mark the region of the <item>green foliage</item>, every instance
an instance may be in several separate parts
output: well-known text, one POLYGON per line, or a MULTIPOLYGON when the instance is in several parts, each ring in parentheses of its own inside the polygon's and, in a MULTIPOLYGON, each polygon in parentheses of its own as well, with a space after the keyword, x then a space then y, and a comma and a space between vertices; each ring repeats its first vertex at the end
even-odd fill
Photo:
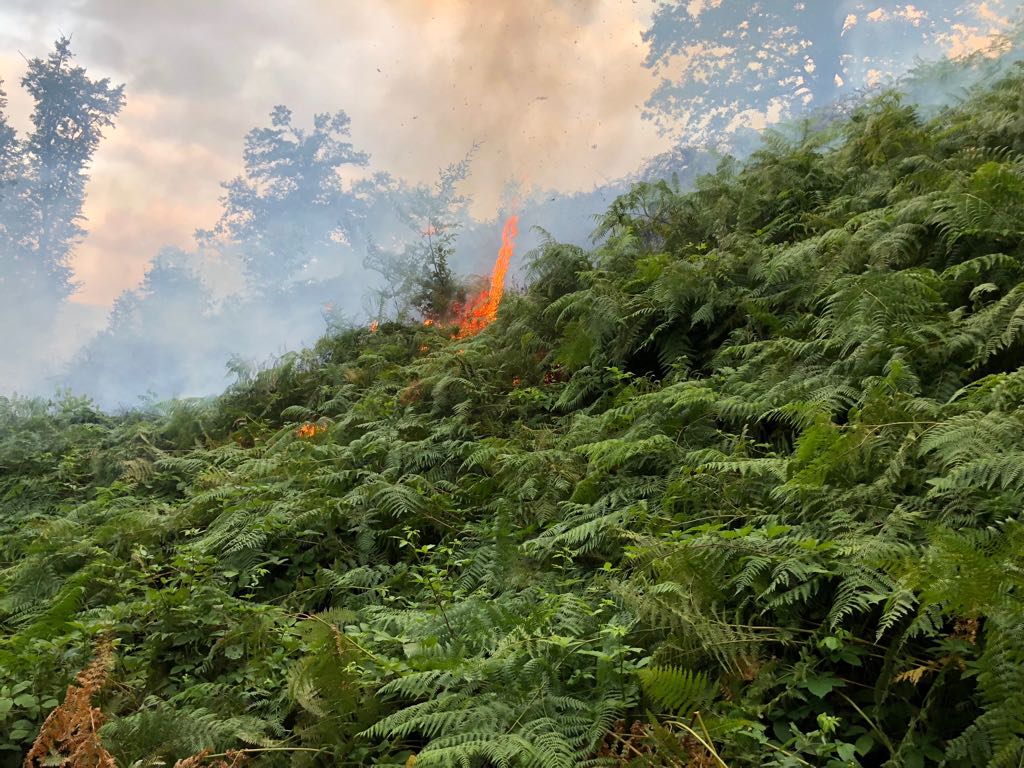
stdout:
POLYGON ((1016 766, 1024 753, 1024 524, 1020 513, 1024 482, 1024 167, 1020 160, 1024 73, 1017 73, 927 121, 891 94, 862 105, 847 122, 792 143, 775 136, 742 168, 729 160, 688 194, 667 183, 640 184, 608 210, 593 253, 550 242, 535 256, 530 287, 506 298, 496 323, 475 338, 454 341, 438 329, 389 323, 332 336, 266 370, 245 373, 220 399, 110 417, 79 400, 0 402, 0 746, 17 759, 102 632, 117 637, 117 666, 103 702, 105 743, 124 765, 176 760, 201 749, 245 748, 262 765, 573 766, 636 765, 1016 766))
POLYGON ((700 708, 710 696, 711 686, 707 674, 670 666, 668 667, 655 667, 639 670, 638 675, 645 693, 659 705, 671 711, 685 715, 696 707, 700 708))

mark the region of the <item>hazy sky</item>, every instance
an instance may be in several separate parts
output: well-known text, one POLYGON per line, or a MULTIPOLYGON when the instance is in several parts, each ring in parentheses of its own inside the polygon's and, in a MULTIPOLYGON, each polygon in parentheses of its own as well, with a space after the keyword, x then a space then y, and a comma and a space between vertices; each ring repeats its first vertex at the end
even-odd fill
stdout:
MULTIPOLYGON (((71 34, 78 60, 91 74, 126 83, 126 109, 96 155, 86 207, 89 234, 72 261, 82 287, 74 301, 106 306, 124 289, 136 285, 161 245, 189 246, 193 229, 212 224, 218 215, 219 184, 240 172, 243 135, 252 127, 267 124, 270 109, 281 102, 293 109, 298 123, 307 124, 313 112, 343 109, 351 115, 353 144, 372 155, 371 166, 413 180, 430 180, 440 167, 461 158, 475 139, 484 142, 475 162, 472 186, 478 213, 489 213, 509 176, 543 187, 581 190, 628 172, 670 143, 639 112, 655 85, 655 75, 642 65, 647 51, 641 36, 651 17, 656 0, 192 0, 5 0, 0 7, 0 77, 7 83, 12 123, 24 128, 31 107, 16 83, 25 69, 24 57, 45 56, 58 34, 71 34)), ((946 49, 960 53, 983 44, 989 29, 952 30, 946 49)), ((689 10, 694 15, 722 0, 690 0, 689 10)), ((992 0, 985 8, 1002 8, 1009 0, 992 0)), ((992 30, 1005 18, 992 10, 992 30)))

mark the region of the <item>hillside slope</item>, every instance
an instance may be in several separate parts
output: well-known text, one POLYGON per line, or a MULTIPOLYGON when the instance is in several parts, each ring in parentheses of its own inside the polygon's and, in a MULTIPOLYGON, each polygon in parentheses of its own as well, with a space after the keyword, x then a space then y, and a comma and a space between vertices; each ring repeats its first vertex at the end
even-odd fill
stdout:
POLYGON ((203 750, 240 749, 259 765, 642 766, 1010 766, 1024 760, 1024 253, 1024 74, 1018 73, 926 123, 891 93, 864 106, 826 135, 809 134, 795 144, 773 136, 743 168, 726 164, 685 195, 665 183, 641 184, 610 207, 593 253, 551 242, 535 256, 529 290, 505 299, 496 323, 472 340, 452 341, 444 329, 389 326, 340 334, 239 384, 213 403, 174 403, 158 414, 103 415, 84 401, 0 401, 0 745, 15 766, 98 643, 100 659, 81 686, 106 718, 98 737, 121 766, 167 764, 203 750))

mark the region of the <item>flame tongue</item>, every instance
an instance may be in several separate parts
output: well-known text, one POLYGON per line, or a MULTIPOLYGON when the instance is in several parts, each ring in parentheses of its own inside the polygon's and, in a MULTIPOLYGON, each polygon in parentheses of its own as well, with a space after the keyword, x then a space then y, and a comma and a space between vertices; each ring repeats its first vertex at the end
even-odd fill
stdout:
POLYGON ((518 233, 518 216, 513 215, 508 218, 504 225, 502 233, 502 244, 491 274, 489 286, 468 303, 464 310, 460 313, 459 321, 460 329, 456 338, 464 338, 478 333, 495 319, 503 294, 506 275, 514 249, 514 240, 518 233))

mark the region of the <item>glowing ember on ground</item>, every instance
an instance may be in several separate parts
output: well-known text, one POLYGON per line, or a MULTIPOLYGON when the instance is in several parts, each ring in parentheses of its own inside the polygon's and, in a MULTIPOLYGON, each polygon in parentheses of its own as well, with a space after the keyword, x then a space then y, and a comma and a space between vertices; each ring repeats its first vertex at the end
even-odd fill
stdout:
POLYGON ((478 333, 495 319, 503 294, 506 275, 514 247, 514 240, 518 233, 518 216, 512 215, 505 223, 502 234, 502 244, 490 278, 489 286, 474 298, 467 303, 466 307, 457 313, 457 321, 460 328, 455 338, 465 338, 478 333))

